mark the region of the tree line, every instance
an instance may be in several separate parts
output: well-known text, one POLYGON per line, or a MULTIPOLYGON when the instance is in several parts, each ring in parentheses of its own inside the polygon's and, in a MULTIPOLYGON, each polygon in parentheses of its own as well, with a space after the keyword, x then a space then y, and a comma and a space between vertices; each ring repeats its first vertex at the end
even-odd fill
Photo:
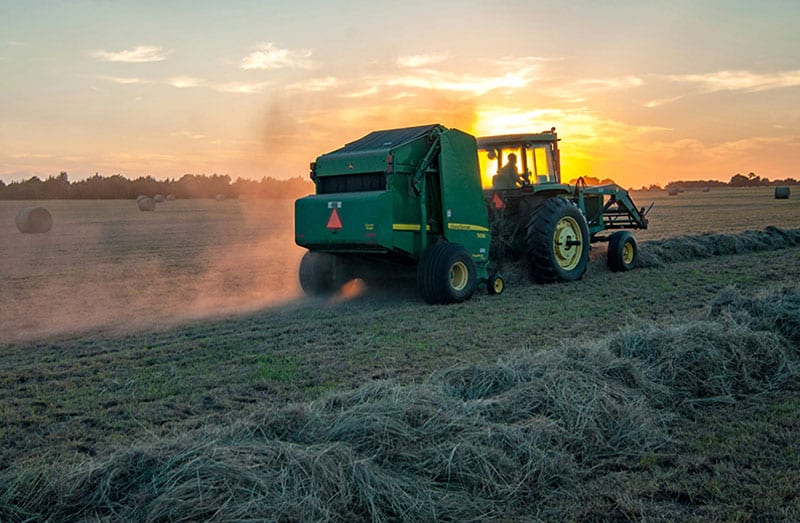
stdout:
POLYGON ((675 181, 667 184, 665 189, 675 188, 676 189, 698 189, 716 187, 754 187, 784 185, 796 185, 800 183, 799 181, 793 178, 789 178, 774 180, 759 176, 752 171, 746 175, 738 173, 732 176, 729 182, 725 182, 713 180, 675 181))
POLYGON ((157 180, 150 176, 129 179, 119 174, 108 176, 95 175, 84 180, 71 182, 67 172, 62 172, 57 176, 49 176, 45 181, 36 176, 24 181, 5 183, 0 179, 0 199, 10 200, 73 199, 134 199, 141 195, 154 196, 155 194, 170 195, 180 199, 203 198, 215 198, 218 194, 230 198, 246 197, 270 199, 291 199, 313 193, 314 189, 313 183, 300 177, 281 180, 270 177, 264 177, 258 181, 239 178, 234 182, 229 175, 204 175, 186 174, 179 179, 157 180))
MULTIPOLYGON (((83 180, 71 182, 67 172, 62 172, 57 176, 49 176, 45 181, 36 176, 24 181, 5 183, 0 179, 0 200, 87 199, 134 199, 141 195, 153 196, 158 193, 166 196, 171 194, 180 199, 203 198, 213 198, 221 194, 227 198, 294 199, 314 192, 313 183, 301 177, 280 180, 270 177, 264 177, 258 181, 239 178, 234 182, 229 175, 205 175, 185 174, 179 179, 157 180, 150 176, 129 179, 119 174, 108 176, 95 175, 83 180)), ((716 187, 750 187, 800 184, 798 180, 791 178, 772 181, 751 172, 746 175, 736 174, 727 182, 708 180, 675 181, 667 184, 664 189, 698 189, 716 187)), ((585 176, 584 180, 589 186, 613 182, 585 176)), ((642 189, 662 189, 659 185, 651 185, 642 189)))

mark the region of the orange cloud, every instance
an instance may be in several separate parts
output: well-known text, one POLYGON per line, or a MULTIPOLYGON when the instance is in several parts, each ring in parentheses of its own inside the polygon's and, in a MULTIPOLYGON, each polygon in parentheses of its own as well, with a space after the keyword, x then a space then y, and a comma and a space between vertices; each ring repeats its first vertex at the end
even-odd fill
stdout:
POLYGON ((142 84, 152 83, 153 81, 135 77, 121 77, 105 76, 101 76, 100 79, 123 85, 142 84))
POLYGON ((138 46, 131 50, 113 51, 97 50, 90 52, 91 56, 100 61, 132 63, 138 63, 157 62, 165 60, 168 53, 161 48, 156 46, 143 46, 138 46))
POLYGON ((414 68, 432 65, 443 61, 447 59, 447 54, 432 54, 430 55, 418 55, 402 56, 398 57, 396 62, 398 66, 406 68, 414 68))
POLYGON ((257 46, 256 50, 245 56, 241 62, 240 67, 245 70, 266 70, 284 68, 292 68, 311 69, 315 67, 315 63, 310 58, 312 54, 311 50, 305 49, 294 50, 277 48, 273 43, 269 42, 257 46))
POLYGON ((645 107, 652 108, 676 101, 694 94, 705 94, 723 91, 733 91, 756 92, 800 86, 800 70, 781 71, 772 73, 756 73, 744 70, 737 70, 731 71, 724 70, 706 73, 679 75, 665 75, 661 77, 672 82, 697 86, 698 90, 693 93, 683 93, 675 96, 652 100, 645 103, 645 107))
POLYGON ((220 92, 228 93, 247 94, 256 94, 261 93, 273 82, 228 82, 230 83, 219 84, 214 86, 214 89, 220 92))
POLYGON ((712 92, 726 90, 760 91, 788 87, 800 86, 800 70, 786 71, 766 74, 762 74, 739 70, 740 71, 719 71, 710 73, 681 75, 670 75, 666 78, 676 82, 699 84, 705 92, 712 92))
POLYGON ((328 76, 330 77, 317 78, 305 80, 287 86, 288 89, 292 89, 313 92, 319 92, 328 90, 339 86, 340 82, 336 77, 328 76))
POLYGON ((185 88, 196 87, 201 85, 205 83, 205 81, 201 79, 187 76, 176 76, 168 79, 167 82, 170 85, 177 88, 185 88))

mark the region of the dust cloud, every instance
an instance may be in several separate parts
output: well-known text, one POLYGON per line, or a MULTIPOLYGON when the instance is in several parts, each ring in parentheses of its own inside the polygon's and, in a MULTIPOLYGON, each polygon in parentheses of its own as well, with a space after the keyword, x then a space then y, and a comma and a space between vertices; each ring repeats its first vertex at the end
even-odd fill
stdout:
POLYGON ((187 200, 159 204, 154 213, 141 213, 133 201, 56 201, 43 203, 53 216, 54 224, 49 234, 23 235, 14 228, 14 215, 23 202, 0 202, 0 343, 15 343, 62 335, 93 332, 123 333, 167 327, 193 320, 246 313, 291 302, 301 295, 296 271, 304 250, 293 243, 293 205, 291 201, 235 201, 187 200))

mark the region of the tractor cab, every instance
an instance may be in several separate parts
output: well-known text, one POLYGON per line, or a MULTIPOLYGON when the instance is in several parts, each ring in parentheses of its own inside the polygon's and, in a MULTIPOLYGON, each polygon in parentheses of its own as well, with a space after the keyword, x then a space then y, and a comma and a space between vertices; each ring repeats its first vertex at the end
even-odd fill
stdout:
POLYGON ((477 138, 479 161, 483 175, 484 189, 513 189, 543 184, 560 184, 560 160, 557 135, 554 129, 540 133, 504 135, 477 138))

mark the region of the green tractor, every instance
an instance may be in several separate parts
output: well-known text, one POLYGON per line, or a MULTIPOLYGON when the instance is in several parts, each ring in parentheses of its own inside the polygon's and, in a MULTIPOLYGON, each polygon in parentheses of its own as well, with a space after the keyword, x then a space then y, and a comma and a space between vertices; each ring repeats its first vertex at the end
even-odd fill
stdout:
POLYGON ((588 187, 580 182, 574 186, 561 183, 558 139, 554 130, 542 133, 475 138, 465 132, 436 125, 377 131, 318 158, 311 166, 311 177, 316 187, 315 194, 295 201, 295 243, 308 249, 301 262, 299 274, 302 289, 309 295, 333 294, 348 280, 358 277, 370 282, 401 274, 415 273, 419 293, 430 304, 456 303, 470 298, 478 286, 485 286, 490 295, 502 293, 505 284, 500 272, 504 260, 526 259, 531 279, 538 282, 579 280, 587 268, 590 241, 609 241, 609 264, 613 270, 628 270, 636 264, 636 241, 630 232, 620 230, 607 237, 598 234, 609 229, 647 228, 646 211, 636 209, 626 191, 615 185, 588 187), (493 182, 492 189, 483 190, 480 165, 482 161, 493 182))

